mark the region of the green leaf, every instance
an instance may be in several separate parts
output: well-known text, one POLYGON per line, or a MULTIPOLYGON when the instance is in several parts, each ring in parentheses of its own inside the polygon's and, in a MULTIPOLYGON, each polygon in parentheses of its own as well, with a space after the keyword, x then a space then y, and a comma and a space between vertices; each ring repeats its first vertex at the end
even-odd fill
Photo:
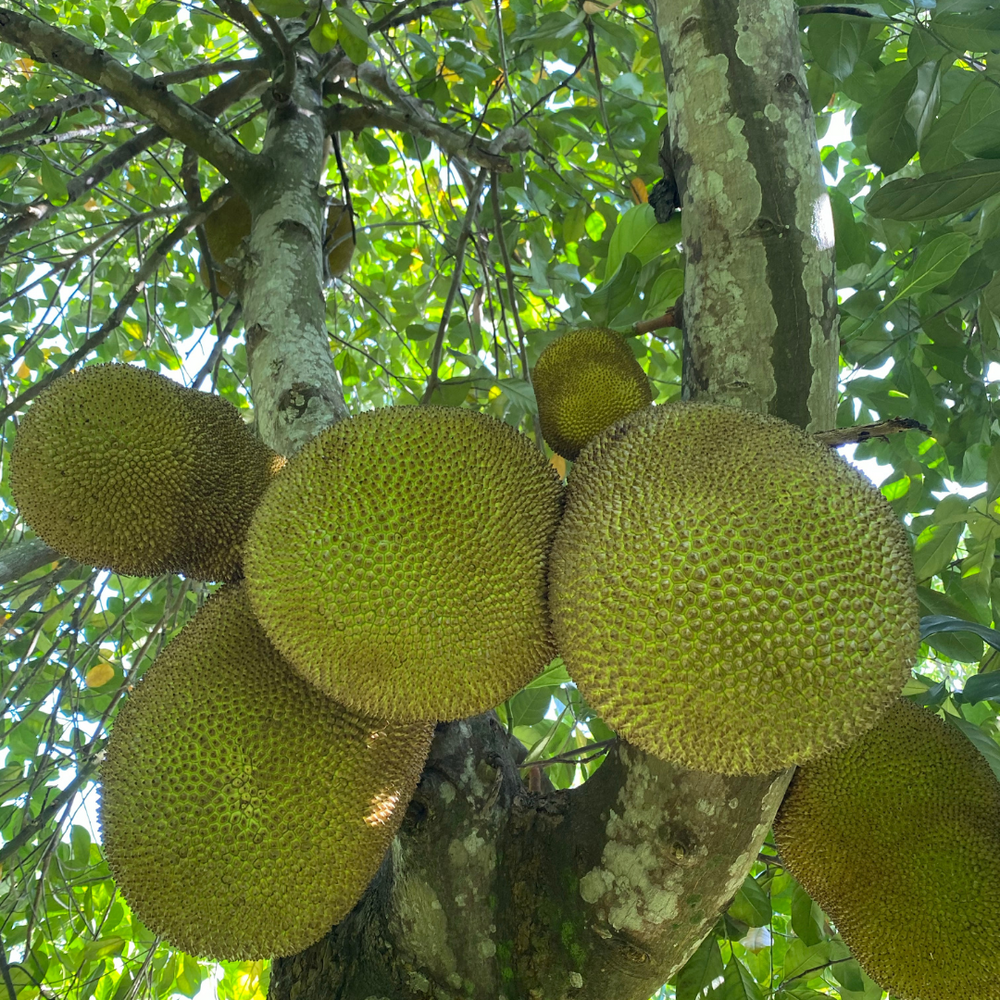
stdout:
POLYGON ((370 133, 367 129, 362 132, 361 137, 362 147, 366 157, 371 163, 377 166, 383 166, 389 162, 391 157, 390 151, 370 133))
POLYGON ((339 41, 339 34, 338 27, 334 25, 325 9, 323 9, 316 24, 309 34, 309 40, 313 49, 320 54, 324 54, 332 50, 339 41))
POLYGON ((301 15, 307 11, 309 5, 303 0, 255 0, 254 6, 263 13, 276 17, 283 18, 295 17, 301 15))
POLYGON ((796 880, 792 887, 791 910, 791 926, 796 935, 807 947, 819 944, 823 939, 823 933, 822 910, 796 880))
POLYGON ((783 970, 783 981, 785 982, 802 977, 801 985, 805 985, 809 980, 821 974, 822 969, 830 959, 830 941, 824 941, 808 947, 803 941, 797 939, 790 942, 784 957, 783 970))
POLYGON ((915 263, 893 287, 894 295, 886 307, 904 297, 910 297, 928 291, 945 282, 952 277, 968 256, 971 245, 971 237, 963 233, 954 232, 936 238, 920 250, 915 263))
POLYGON ((370 43, 370 39, 366 26, 361 20, 348 6, 336 6, 333 11, 338 22, 337 33, 338 39, 348 58, 356 65, 360 65, 366 60, 370 43))
POLYGON ((534 688, 521 691, 509 700, 509 710, 514 726, 532 726, 538 724, 544 718, 550 707, 552 696, 552 688, 534 688))
POLYGON ((772 916, 772 910, 769 895, 764 891, 753 877, 748 875, 729 908, 728 912, 733 918, 753 927, 765 926, 770 923, 772 916))
POLYGON ((41 173, 44 195, 54 204, 59 205, 64 204, 68 197, 68 191, 65 176, 53 164, 47 157, 41 160, 41 173))
POLYGON ((582 306, 596 325, 610 326, 615 317, 636 298, 636 280, 642 265, 639 259, 631 253, 626 253, 610 281, 602 282, 592 294, 582 299, 582 306))
POLYGON ((944 718, 962 732, 976 747, 985 758, 995 776, 1000 780, 1000 747, 982 728, 945 711, 944 718))
POLYGON ((87 942, 82 951, 82 956, 85 961, 93 961, 104 958, 116 956, 120 954, 126 942, 124 937, 116 935, 110 935, 94 941, 87 942))
POLYGON ((1000 160, 975 159, 943 171, 929 173, 917 179, 904 178, 890 182, 866 199, 865 209, 874 217, 895 219, 902 221, 919 221, 964 212, 1000 192, 1000 160))
POLYGON ((713 932, 709 934, 677 975, 675 990, 676 1000, 694 1000, 702 995, 703 991, 711 988, 713 981, 724 975, 724 968, 718 943, 713 932))
POLYGON ((611 236, 606 269, 606 274, 613 275, 617 271, 625 254, 632 254, 638 258, 641 264, 647 263, 672 248, 681 238, 679 219, 672 219, 666 223, 657 223, 653 206, 645 203, 631 207, 622 217, 611 236))
POLYGON ((123 34, 129 35, 131 27, 131 23, 129 18, 122 7, 112 3, 108 8, 108 12, 112 22, 116 29, 123 34))
POLYGON ((846 16, 820 14, 808 20, 808 37, 809 49, 817 63, 826 73, 838 80, 843 80, 852 72, 866 42, 870 29, 870 20, 846 16))
POLYGON ((846 989, 856 992, 862 992, 865 988, 865 983, 859 963, 853 958, 846 961, 839 961, 831 965, 831 971, 835 979, 846 989))
MULTIPOLYGON (((984 700, 1000 701, 1000 670, 994 670, 987 673, 982 673, 974 675, 967 680, 961 693, 961 699, 963 703, 973 704, 984 700)), ((1000 641, 1000 632, 996 632, 996 638, 1000 641)))
POLYGON ((867 138, 868 155, 882 168, 883 173, 890 174, 903 167, 917 151, 916 133, 906 117, 907 108, 918 82, 917 69, 913 67, 878 105, 879 109, 868 129, 867 138))
POLYGON ((722 1000, 763 1000, 761 990, 750 972, 734 955, 726 967, 724 975, 724 982, 721 992, 722 1000))

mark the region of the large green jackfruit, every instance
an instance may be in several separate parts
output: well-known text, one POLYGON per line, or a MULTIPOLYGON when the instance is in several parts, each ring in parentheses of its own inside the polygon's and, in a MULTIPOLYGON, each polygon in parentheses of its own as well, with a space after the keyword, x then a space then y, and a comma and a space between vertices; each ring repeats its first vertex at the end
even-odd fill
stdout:
POLYGON ((250 516, 282 461, 253 435, 234 406, 218 396, 184 387, 152 371, 123 364, 103 364, 62 376, 40 395, 21 422, 11 460, 11 492, 27 524, 52 548, 85 564, 138 576, 174 571, 202 580, 229 580, 237 573, 250 516))
POLYGON ((509 425, 471 410, 430 407, 396 407, 367 412, 327 429, 306 445, 274 482, 257 511, 249 533, 245 569, 251 601, 270 638, 304 678, 356 710, 398 719, 452 719, 480 713, 519 690, 554 655, 546 602, 545 564, 561 507, 561 486, 542 454, 509 425))
POLYGON ((653 399, 649 381, 622 335, 610 329, 587 327, 562 336, 543 351, 532 371, 532 379, 543 436, 551 448, 564 458, 574 460, 587 442, 610 424, 632 412, 649 406, 653 399))
POLYGON ((121 893, 149 929, 187 953, 219 959, 252 959, 293 954, 312 944, 352 909, 380 864, 417 785, 434 727, 424 723, 392 724, 363 717, 334 702, 293 673, 260 629, 241 586, 228 586, 214 595, 158 657, 117 714, 101 771, 100 820, 107 859, 121 893))
POLYGON ((595 438, 580 454, 569 479, 566 510, 552 551, 549 595, 557 646, 585 698, 620 734, 648 752, 695 769, 725 773, 768 773, 811 758, 867 730, 903 689, 918 647, 918 609, 907 534, 875 487, 855 469, 800 430, 780 420, 717 406, 677 404, 646 409, 624 418, 595 438))
POLYGON ((932 713, 902 699, 862 738, 798 769, 773 826, 783 864, 832 918, 847 945, 872 979, 899 1000, 1000 1000, 1000 785, 983 756, 961 732, 932 713))

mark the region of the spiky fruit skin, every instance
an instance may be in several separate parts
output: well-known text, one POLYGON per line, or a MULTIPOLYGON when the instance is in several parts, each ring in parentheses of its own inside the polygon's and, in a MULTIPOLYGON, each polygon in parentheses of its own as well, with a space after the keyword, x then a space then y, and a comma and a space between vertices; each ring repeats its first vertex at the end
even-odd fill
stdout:
POLYGON ((717 406, 678 404, 649 408, 624 418, 593 440, 580 455, 569 478, 566 509, 551 553, 549 597, 557 646, 585 698, 622 736, 650 753, 694 769, 722 773, 769 773, 812 758, 868 730, 902 690, 918 647, 918 605, 908 538, 885 500, 866 478, 807 434, 781 420, 717 406))
MULTIPOLYGON (((204 225, 206 237, 213 260, 218 269, 216 276, 216 286, 220 295, 228 296, 233 289, 227 277, 232 277, 231 269, 226 260, 237 256, 242 240, 250 235, 252 222, 251 212, 246 200, 234 195, 206 218, 204 225)), ((205 288, 210 288, 208 261, 202 260, 199 266, 199 273, 205 288)))
POLYGON ((556 340, 542 352, 532 372, 532 378, 543 437, 553 450, 566 459, 575 460, 588 441, 614 422, 632 412, 648 407, 653 399, 648 379, 623 337, 611 329, 589 328, 572 332, 556 340))
POLYGON ((341 203, 333 203, 328 210, 325 242, 328 253, 328 267, 331 277, 340 277, 349 270, 355 246, 351 216, 347 206, 341 203))
POLYGON ((325 430, 305 447, 269 489, 251 524, 245 567, 251 601, 269 637, 305 679, 356 710, 397 719, 454 719, 482 712, 520 689, 554 656, 546 603, 545 564, 561 507, 561 487, 544 456, 508 424, 469 410, 432 407, 398 407, 370 411, 325 430))
POLYGON ((861 739, 798 769, 773 826, 783 864, 832 918, 846 943, 872 980, 901 1000, 1000 1000, 1000 787, 984 757, 962 733, 933 714, 901 698, 861 739))
POLYGON ((136 576, 178 571, 199 580, 227 580, 236 575, 251 514, 282 460, 255 438, 233 405, 219 397, 182 386, 152 371, 123 364, 93 365, 59 378, 38 398, 21 422, 11 461, 11 492, 26 522, 48 545, 83 563, 136 576))
POLYGON ((100 819, 106 856, 119 890, 148 928, 185 952, 220 960, 246 960, 294 954, 318 940, 353 908, 380 864, 416 786, 432 739, 432 724, 391 724, 361 716, 333 702, 293 673, 260 630, 241 586, 227 586, 215 594, 162 652, 118 712, 102 766, 100 819))

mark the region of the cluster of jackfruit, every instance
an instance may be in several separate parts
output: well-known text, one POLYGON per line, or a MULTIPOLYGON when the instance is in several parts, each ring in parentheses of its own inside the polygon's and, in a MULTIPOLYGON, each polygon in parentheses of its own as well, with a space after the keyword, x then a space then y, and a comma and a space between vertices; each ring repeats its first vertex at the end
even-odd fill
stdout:
MULTIPOLYGON (((123 366, 100 366, 56 383, 25 418, 14 454, 14 491, 29 524, 65 552, 96 515, 95 467, 113 466, 127 524, 109 520, 114 556, 77 557, 139 572, 207 565, 210 578, 246 581, 223 589, 161 654, 114 724, 105 771, 102 813, 108 857, 126 898, 150 926, 181 947, 219 958, 288 954, 316 940, 356 902, 386 849, 426 757, 432 723, 481 712, 519 690, 558 651, 591 705, 640 748, 685 766, 727 773, 763 773, 814 760, 864 737, 896 702, 919 644, 915 587, 906 534, 877 490, 830 451, 783 421, 711 405, 651 405, 648 381, 617 333, 583 331, 550 348, 561 370, 584 352, 581 373, 536 370, 536 394, 550 444, 576 460, 565 488, 530 441, 497 419, 459 408, 399 407, 365 413, 325 430, 274 476, 276 458, 258 445, 262 482, 236 498, 230 479, 248 461, 237 446, 188 459, 201 410, 164 421, 169 405, 128 388, 158 378, 123 366), (65 387, 88 381, 111 397, 87 410, 94 424, 75 427, 65 387), (224 557, 203 555, 222 523, 239 525, 224 557), (177 519, 173 510, 190 494, 228 497, 232 517, 200 498, 177 519), (57 537, 38 509, 64 513, 73 529, 57 537), (166 542, 146 543, 166 524, 166 542)), ((859 954, 877 979, 884 966, 859 954)))
MULTIPOLYGON (((220 295, 230 295, 236 272, 228 261, 238 257, 243 240, 251 235, 252 218, 249 206, 242 197, 234 195, 206 218, 204 225, 206 239, 216 268, 216 288, 220 295)), ((351 212, 345 204, 335 202, 328 208, 324 249, 327 256, 327 268, 331 277, 342 276, 349 269, 355 246, 354 226, 351 212)), ((199 265, 199 274, 206 289, 211 287, 208 261, 203 259, 199 265)))

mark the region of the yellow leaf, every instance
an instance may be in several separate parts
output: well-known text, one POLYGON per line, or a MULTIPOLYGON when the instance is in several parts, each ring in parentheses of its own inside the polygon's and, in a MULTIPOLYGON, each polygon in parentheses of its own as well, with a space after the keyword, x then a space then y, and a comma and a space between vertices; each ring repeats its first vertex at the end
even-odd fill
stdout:
POLYGON ((86 675, 86 684, 88 688, 98 688, 109 682, 114 676, 115 672, 114 668, 110 663, 104 662, 100 662, 89 670, 86 675))
POLYGON ((29 58, 20 58, 13 60, 13 63, 25 77, 31 77, 35 68, 35 64, 33 60, 29 58))
POLYGON ((561 456, 557 454, 553 454, 551 461, 551 464, 556 471, 560 479, 565 479, 566 475, 566 460, 561 456))
POLYGON ((26 380, 30 378, 31 373, 23 359, 16 371, 16 374, 19 379, 26 380))
POLYGON ((95 198, 91 197, 85 202, 83 207, 87 210, 92 211, 98 209, 99 205, 95 198))
POLYGON ((126 320, 122 325, 131 338, 141 339, 143 332, 142 328, 138 322, 126 320))
POLYGON ((502 393, 501 387, 495 385, 490 388, 488 393, 488 397, 491 401, 499 397, 502 393))
POLYGON ((637 177, 630 182, 630 193, 635 204, 643 204, 648 203, 648 193, 647 188, 644 182, 641 178, 637 177))

